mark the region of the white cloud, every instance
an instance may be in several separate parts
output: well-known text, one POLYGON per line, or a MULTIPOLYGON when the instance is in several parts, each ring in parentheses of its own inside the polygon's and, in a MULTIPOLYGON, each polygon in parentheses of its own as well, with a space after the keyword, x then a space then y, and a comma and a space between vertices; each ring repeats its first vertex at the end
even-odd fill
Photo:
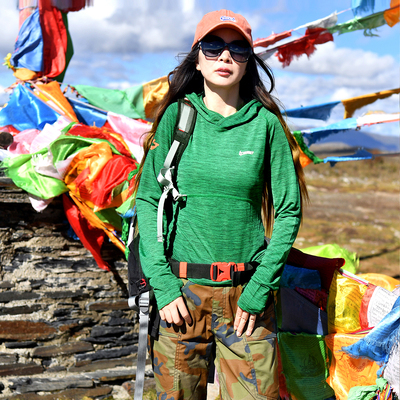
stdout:
POLYGON ((156 0, 149 0, 145 2, 124 1, 112 1, 111 6, 99 4, 97 10, 95 5, 77 13, 69 13, 70 32, 74 40, 74 46, 78 52, 109 53, 120 53, 124 54, 136 52, 140 53, 170 50, 181 51, 189 51, 196 24, 201 19, 201 13, 193 1, 179 0, 180 5, 175 2, 156 0), (102 10, 108 10, 107 14, 102 10))
POLYGON ((0 52, 1 64, 3 59, 8 53, 12 53, 14 49, 14 44, 18 34, 19 24, 19 14, 16 5, 16 1, 2 1, 1 4, 1 18, 0 16, 2 30, 1 34, 0 47, 0 52))
MULTIPOLYGON (((266 60, 276 74, 277 92, 279 97, 288 108, 317 104, 324 102, 340 100, 361 95, 399 87, 399 65, 391 55, 381 56, 375 53, 360 49, 338 48, 334 43, 331 42, 318 46, 316 51, 309 59, 305 55, 293 60, 289 67, 283 68, 275 55, 266 60)), ((395 106, 395 95, 382 106, 391 108, 389 112, 396 112, 400 105, 395 106)))
POLYGON ((9 98, 9 94, 5 92, 5 90, 6 88, 0 85, 0 107, 1 107, 6 103, 8 102, 9 98))

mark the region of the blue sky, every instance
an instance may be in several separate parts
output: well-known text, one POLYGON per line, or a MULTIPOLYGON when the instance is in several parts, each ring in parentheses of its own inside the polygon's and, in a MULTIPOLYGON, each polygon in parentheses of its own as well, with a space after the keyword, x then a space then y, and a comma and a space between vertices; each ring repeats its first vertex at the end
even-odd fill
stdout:
MULTIPOLYGON (((69 24, 75 52, 64 81, 70 84, 86 84, 94 86, 121 89, 148 81, 167 74, 177 65, 177 54, 189 51, 196 25, 204 13, 217 9, 226 8, 244 15, 253 27, 253 39, 260 38, 292 29, 335 12, 346 11, 338 15, 339 23, 352 19, 351 0, 278 0, 274 1, 204 0, 94 0, 94 6, 69 14, 69 24)), ((267 60, 275 73, 277 88, 276 95, 280 98, 286 109, 348 98, 382 90, 400 87, 400 23, 391 29, 387 24, 376 31, 377 37, 365 37, 362 30, 342 35, 334 34, 334 42, 317 46, 317 51, 308 59, 305 55, 292 61, 289 67, 283 68, 274 55, 267 60)), ((8 52, 12 52, 18 31, 18 12, 15 7, 15 1, 8 1, 1 4, 0 22, 3 29, 0 44, 0 57, 4 58, 8 52)), ((388 99, 379 101, 357 112, 356 117, 369 110, 379 110, 389 112, 399 112, 399 96, 393 96, 388 99)), ((8 96, 2 90, 15 82, 12 71, 0 66, 0 103, 7 101, 8 96)), ((381 134, 399 135, 398 123, 377 125, 368 129, 381 134)), ((328 123, 337 121, 343 117, 343 108, 336 106, 328 123)), ((375 12, 389 8, 390 0, 375 0, 375 12)), ((293 125, 300 124, 302 128, 315 126, 322 123, 311 121, 293 121, 293 125)), ((292 33, 299 36, 304 35, 304 28, 292 33)))

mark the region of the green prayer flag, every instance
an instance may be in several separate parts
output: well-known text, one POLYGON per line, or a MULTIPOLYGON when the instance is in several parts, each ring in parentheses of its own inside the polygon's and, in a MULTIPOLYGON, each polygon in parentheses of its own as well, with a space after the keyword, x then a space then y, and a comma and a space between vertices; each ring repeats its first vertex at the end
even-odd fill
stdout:
POLYGON ((311 159, 314 164, 317 164, 323 162, 323 160, 316 156, 308 147, 305 143, 302 135, 301 131, 293 131, 292 133, 296 140, 296 141, 301 149, 305 155, 311 159))
POLYGON ((386 387, 388 382, 383 378, 381 377, 376 379, 376 385, 366 386, 357 386, 350 388, 347 400, 368 400, 375 399, 377 394, 378 390, 382 392, 386 387))
POLYGON ((375 29, 386 24, 386 21, 384 17, 384 12, 379 12, 362 18, 358 17, 343 23, 339 24, 327 29, 329 32, 334 33, 338 32, 340 34, 352 32, 358 30, 364 30, 364 36, 377 36, 372 33, 372 29, 375 29))
POLYGON ((86 85, 76 85, 74 86, 78 93, 88 100, 90 104, 107 111, 114 112, 135 119, 141 118, 146 119, 143 100, 143 86, 141 85, 136 86, 123 90, 99 88, 86 85))
POLYGON ((36 156, 38 157, 47 155, 47 148, 44 148, 33 154, 24 154, 14 157, 9 157, 3 160, 1 167, 5 169, 6 176, 12 179, 13 183, 30 194, 42 199, 49 199, 60 195, 69 190, 63 181, 55 178, 37 173, 34 168, 34 164, 31 159, 36 156))
POLYGON ((296 397, 297 400, 319 400, 328 398, 334 396, 334 391, 326 381, 329 373, 328 370, 324 336, 318 335, 312 335, 303 333, 295 334, 284 332, 278 332, 278 341, 282 364, 283 371, 286 381, 286 385, 289 393, 296 397))

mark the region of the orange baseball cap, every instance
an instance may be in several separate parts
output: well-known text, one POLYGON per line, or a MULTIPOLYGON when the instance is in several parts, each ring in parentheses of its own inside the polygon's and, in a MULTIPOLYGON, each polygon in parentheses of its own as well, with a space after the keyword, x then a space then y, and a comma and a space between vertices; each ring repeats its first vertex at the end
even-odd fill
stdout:
POLYGON ((197 26, 192 47, 192 48, 208 34, 212 31, 216 29, 223 28, 231 28, 239 32, 249 43, 251 47, 253 47, 253 43, 251 31, 251 26, 243 16, 235 13, 229 10, 222 9, 222 10, 215 11, 205 14, 197 26))

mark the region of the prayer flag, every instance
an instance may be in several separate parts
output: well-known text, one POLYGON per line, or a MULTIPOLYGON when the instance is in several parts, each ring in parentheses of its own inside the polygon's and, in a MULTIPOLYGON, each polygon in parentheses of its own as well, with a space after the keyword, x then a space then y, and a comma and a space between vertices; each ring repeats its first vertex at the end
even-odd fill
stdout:
POLYGON ((400 93, 400 88, 396 88, 398 89, 385 90, 360 96, 343 100, 342 99, 343 106, 344 104, 345 110, 344 119, 347 119, 353 116, 354 112, 358 109, 366 105, 371 104, 380 99, 383 99, 391 96, 394 94, 400 93))
POLYGON ((105 111, 112 111, 116 113, 124 115, 131 118, 146 118, 144 109, 143 98, 143 86, 141 85, 123 90, 99 88, 85 85, 74 85, 75 89, 91 104, 105 111))
POLYGON ((377 36, 372 33, 372 29, 375 29, 381 26, 386 24, 384 16, 384 11, 377 13, 360 18, 361 17, 356 17, 353 19, 343 23, 339 24, 327 29, 329 32, 342 34, 364 29, 364 36, 377 36))
POLYGON ((104 241, 105 234, 102 229, 92 227, 86 218, 85 219, 76 204, 65 194, 63 196, 63 204, 65 213, 70 224, 76 235, 78 236, 84 247, 90 251, 98 266, 102 269, 109 271, 110 269, 108 264, 103 259, 101 255, 101 248, 104 241))
POLYGON ((328 125, 324 127, 319 127, 306 130, 301 132, 304 139, 306 139, 307 145, 309 146, 319 141, 324 138, 337 133, 352 129, 356 129, 358 125, 357 124, 357 120, 354 118, 347 118, 349 119, 342 120, 336 123, 328 125))
POLYGON ((286 385, 288 392, 298 400, 317 400, 326 399, 334 395, 332 388, 327 384, 326 380, 328 373, 326 353, 324 337, 320 335, 311 335, 303 333, 293 334, 279 331, 278 336, 279 349, 282 363, 282 367, 286 380, 286 385))
POLYGON ((333 35, 325 29, 321 28, 313 28, 315 29, 308 28, 304 36, 292 42, 279 46, 276 55, 284 67, 289 66, 294 57, 299 57, 303 54, 306 54, 308 58, 312 54, 313 54, 316 49, 315 45, 325 43, 329 41, 333 41, 333 35))
POLYGON ((369 333, 358 341, 348 346, 343 347, 343 351, 355 358, 363 357, 377 362, 381 366, 387 363, 391 352, 394 346, 399 346, 400 340, 400 297, 397 297, 392 309, 369 333))
POLYGON ((265 38, 259 39, 255 39, 257 40, 253 41, 253 46, 256 47, 263 47, 265 48, 275 43, 291 36, 292 35, 291 30, 290 31, 286 31, 278 34, 273 33, 269 36, 265 38))
POLYGON ((97 109, 89 104, 85 104, 83 101, 79 101, 68 97, 67 99, 69 102, 74 112, 77 117, 78 121, 88 126, 103 127, 107 119, 107 112, 97 109))
POLYGON ((397 24, 400 20, 400 0, 391 0, 390 7, 390 9, 385 10, 384 13, 384 17, 387 24, 391 27, 392 27, 397 24))
POLYGON ((366 386, 373 385, 376 380, 376 374, 379 368, 376 362, 362 358, 355 358, 344 352, 341 348, 355 343, 365 337, 365 333, 356 334, 342 333, 330 334, 325 337, 325 342, 330 351, 330 358, 329 375, 327 379, 328 384, 333 388, 337 400, 347 400, 349 391, 353 386, 366 386))
POLYGON ((330 117, 332 110, 336 105, 340 103, 340 101, 336 101, 323 104, 310 106, 302 107, 297 108, 284 111, 284 112, 288 117, 303 118, 326 120, 330 117))
POLYGON ((329 291, 328 304, 327 303, 328 321, 328 325, 329 333, 333 333, 337 332, 342 333, 351 333, 361 329, 359 317, 363 296, 367 289, 367 285, 340 274, 339 271, 335 271, 329 291))
POLYGON ((61 115, 51 108, 43 101, 33 94, 34 93, 19 83, 14 89, 7 106, 0 110, 0 126, 12 125, 20 131, 27 129, 37 129, 42 130, 46 123, 53 124, 59 117, 61 115))
POLYGON ((295 29, 306 28, 322 28, 326 29, 326 28, 334 26, 337 22, 338 18, 337 17, 337 13, 335 12, 328 16, 303 25, 295 29))
POLYGON ((66 57, 68 40, 67 33, 64 23, 61 11, 54 7, 52 7, 51 0, 41 0, 39 3, 40 24, 42 29, 43 41, 43 75, 53 78, 58 76, 65 70, 66 64, 66 57))
POLYGON ((61 114, 62 114, 66 117, 71 121, 79 122, 78 121, 77 117, 73 110, 73 109, 68 101, 64 96, 60 89, 60 85, 57 81, 53 81, 46 84, 39 84, 35 85, 35 89, 39 92, 39 97, 43 98, 45 101, 49 101, 53 104, 59 109, 61 114))
POLYGON ((374 10, 375 4, 375 0, 351 0, 351 7, 353 11, 354 15, 365 13, 373 12, 374 10))
POLYGON ((40 24, 39 11, 37 8, 23 23, 19 31, 15 45, 15 49, 10 61, 13 66, 17 68, 25 68, 29 70, 39 72, 43 70, 43 41, 42 30, 40 24))

